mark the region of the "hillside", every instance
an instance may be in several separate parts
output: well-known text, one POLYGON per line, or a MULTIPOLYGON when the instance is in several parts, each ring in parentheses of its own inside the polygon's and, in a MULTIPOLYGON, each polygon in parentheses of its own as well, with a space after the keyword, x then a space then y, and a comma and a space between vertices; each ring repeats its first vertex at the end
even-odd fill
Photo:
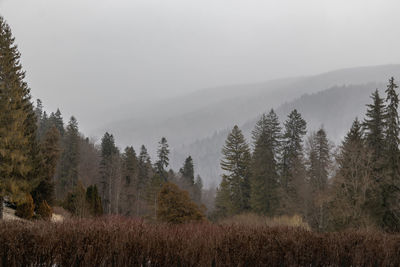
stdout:
MULTIPOLYGON (((377 88, 385 89, 385 83, 369 83, 362 85, 336 86, 320 92, 309 94, 305 94, 293 101, 282 104, 275 110, 282 122, 285 120, 287 115, 291 110, 296 109, 301 113, 307 122, 307 126, 308 132, 314 131, 323 126, 326 130, 330 139, 337 144, 348 130, 352 122, 356 116, 361 117, 365 112, 365 105, 370 102, 369 95, 377 88)), ((221 154, 220 152, 230 128, 218 132, 211 136, 194 142, 189 145, 185 145, 178 147, 172 151, 172 168, 177 169, 189 153, 192 156, 196 165, 196 170, 203 178, 207 186, 214 186, 218 184, 221 171, 219 165, 221 154)), ((258 118, 254 117, 245 123, 240 125, 242 130, 250 142, 250 134, 258 118)), ((265 107, 264 112, 268 111, 271 107, 265 107)))
POLYGON ((379 66, 344 69, 307 77, 288 78, 270 81, 264 83, 227 86, 202 90, 176 98, 162 101, 154 101, 148 108, 137 110, 134 105, 119 108, 128 114, 120 120, 99 129, 97 133, 99 137, 106 131, 112 131, 120 145, 133 145, 138 148, 141 144, 147 145, 150 151, 154 154, 156 144, 161 136, 166 136, 171 147, 175 148, 185 144, 191 144, 197 140, 212 135, 216 132, 230 127, 235 124, 241 125, 245 123, 271 107, 276 108, 286 101, 290 102, 303 95, 313 93, 336 86, 355 84, 365 84, 371 82, 385 82, 389 76, 400 74, 400 65, 385 65, 379 66))

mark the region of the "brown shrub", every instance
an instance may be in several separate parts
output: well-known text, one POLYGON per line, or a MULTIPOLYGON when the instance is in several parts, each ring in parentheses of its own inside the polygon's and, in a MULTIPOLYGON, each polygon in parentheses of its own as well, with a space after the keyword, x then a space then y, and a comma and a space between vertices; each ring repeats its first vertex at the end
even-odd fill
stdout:
POLYGON ((37 213, 40 217, 41 219, 46 220, 50 220, 52 217, 53 212, 52 208, 48 205, 46 201, 45 200, 41 202, 37 211, 37 213))
POLYGON ((35 208, 32 196, 29 194, 27 194, 24 200, 23 200, 17 204, 16 212, 15 215, 21 218, 31 220, 34 215, 34 210, 35 208))
POLYGON ((288 216, 287 215, 271 217, 262 216, 252 213, 246 213, 244 214, 236 215, 232 217, 224 219, 218 222, 221 224, 237 224, 247 226, 266 226, 275 227, 279 226, 298 227, 308 230, 310 230, 309 225, 304 221, 302 217, 298 215, 288 216))
POLYGON ((0 263, 4 266, 213 266, 400 266, 400 235, 393 235, 376 232, 360 232, 316 233, 299 228, 233 225, 217 225, 208 223, 175 225, 159 224, 147 224, 140 220, 131 220, 114 217, 93 220, 85 219, 67 221, 63 223, 53 223, 42 221, 34 223, 0 222, 0 263))

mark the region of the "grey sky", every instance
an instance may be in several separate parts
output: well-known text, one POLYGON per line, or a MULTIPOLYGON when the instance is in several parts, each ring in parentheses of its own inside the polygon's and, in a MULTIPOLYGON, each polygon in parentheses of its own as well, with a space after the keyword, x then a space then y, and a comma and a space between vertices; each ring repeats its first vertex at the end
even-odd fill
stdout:
POLYGON ((47 109, 61 108, 65 116, 76 115, 83 131, 89 134, 105 120, 115 119, 111 113, 120 107, 132 105, 132 112, 139 106, 148 105, 150 99, 176 95, 211 86, 262 81, 274 78, 318 73, 339 68, 400 62, 400 39, 398 34, 400 2, 395 0, 278 0, 78 0, 0 0, 0 14, 4 16, 11 26, 22 54, 23 63, 34 97, 42 98, 47 109))

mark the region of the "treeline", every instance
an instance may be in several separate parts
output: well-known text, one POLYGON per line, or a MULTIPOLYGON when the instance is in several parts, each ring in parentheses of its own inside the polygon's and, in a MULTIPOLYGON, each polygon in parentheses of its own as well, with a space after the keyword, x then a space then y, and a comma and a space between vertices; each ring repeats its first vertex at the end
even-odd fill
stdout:
POLYGON ((116 145, 113 134, 105 133, 99 146, 80 133, 77 120, 72 116, 65 126, 60 110, 48 114, 43 108, 42 102, 38 100, 35 108, 31 100, 30 90, 24 80, 25 76, 20 63, 20 56, 9 26, 0 16, 0 196, 0 218, 2 217, 3 198, 17 206, 17 215, 27 219, 34 217, 49 219, 52 213, 51 206, 55 205, 62 206, 74 215, 79 217, 98 216, 104 214, 116 214, 179 222, 194 220, 202 220, 204 216, 204 209, 201 205, 202 180, 199 176, 195 177, 192 157, 188 156, 178 173, 167 169, 169 165, 169 148, 166 138, 160 139, 157 160, 152 162, 145 146, 141 147, 138 156, 132 146, 126 147, 122 153, 116 145), (166 215, 174 211, 176 215, 173 219, 166 215))
POLYGON ((261 116, 252 134, 252 150, 237 125, 229 135, 222 150, 223 156, 221 166, 225 174, 217 191, 214 218, 226 217, 241 213, 252 212, 268 216, 274 216, 300 214, 314 230, 324 231, 341 230, 349 228, 373 228, 394 231, 400 231, 400 218, 399 125, 397 85, 392 77, 385 91, 385 98, 381 98, 377 89, 371 96, 372 103, 368 104, 364 120, 360 121, 356 118, 340 146, 335 149, 322 126, 317 132, 310 133, 306 139, 306 122, 296 110, 291 111, 282 127, 277 116, 273 110, 261 116))

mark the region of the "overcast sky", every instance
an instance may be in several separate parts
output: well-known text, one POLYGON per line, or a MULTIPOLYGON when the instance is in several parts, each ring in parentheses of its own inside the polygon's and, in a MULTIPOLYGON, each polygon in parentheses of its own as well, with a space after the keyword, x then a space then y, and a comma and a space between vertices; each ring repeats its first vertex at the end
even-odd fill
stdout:
POLYGON ((281 77, 313 74, 345 67, 400 63, 400 40, 399 36, 400 14, 400 1, 395 0, 191 0, 0 0, 0 13, 10 24, 19 46, 27 76, 34 97, 42 99, 46 107, 52 111, 59 106, 67 117, 73 113, 77 116, 83 130, 89 134, 104 119, 111 120, 110 111, 131 103, 147 104, 150 99, 182 94, 206 87, 221 85, 262 81, 281 77))

